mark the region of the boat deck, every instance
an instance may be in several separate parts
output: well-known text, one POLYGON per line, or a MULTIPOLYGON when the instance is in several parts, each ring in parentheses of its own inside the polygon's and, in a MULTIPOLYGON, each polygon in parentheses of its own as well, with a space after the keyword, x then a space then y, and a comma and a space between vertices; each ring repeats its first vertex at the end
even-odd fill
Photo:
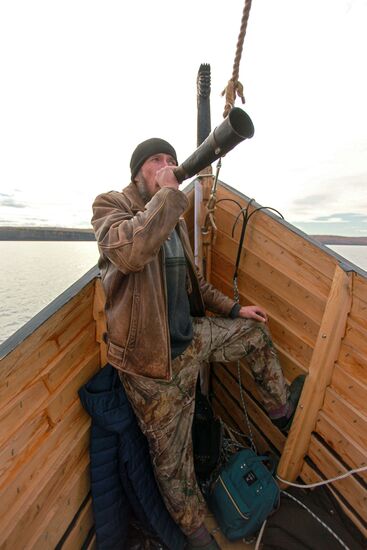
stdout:
POLYGON ((246 543, 241 540, 235 542, 231 542, 227 540, 220 530, 213 515, 208 511, 205 520, 205 524, 208 530, 212 533, 216 540, 222 550, 244 550, 242 549, 254 550, 256 543, 256 539, 250 543, 246 543))

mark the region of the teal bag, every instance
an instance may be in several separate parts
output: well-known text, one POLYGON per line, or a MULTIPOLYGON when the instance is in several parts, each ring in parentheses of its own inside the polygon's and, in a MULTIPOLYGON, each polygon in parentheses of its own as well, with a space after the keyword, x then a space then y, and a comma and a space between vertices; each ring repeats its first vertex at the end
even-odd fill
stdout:
POLYGON ((271 472, 263 463, 269 461, 269 457, 256 455, 252 449, 247 448, 239 451, 232 456, 221 471, 213 486, 211 493, 208 498, 208 505, 215 517, 221 530, 228 540, 233 541, 251 537, 259 530, 266 519, 279 505, 280 490, 271 472))

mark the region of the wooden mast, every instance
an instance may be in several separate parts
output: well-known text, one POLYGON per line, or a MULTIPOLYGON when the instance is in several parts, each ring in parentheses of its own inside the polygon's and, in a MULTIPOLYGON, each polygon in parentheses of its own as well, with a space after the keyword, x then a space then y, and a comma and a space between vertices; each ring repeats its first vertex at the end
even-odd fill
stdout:
MULTIPOLYGON (((195 257, 196 265, 201 269, 204 276, 208 281, 210 278, 210 249, 211 235, 209 231, 202 235, 202 228, 203 228, 206 215, 206 206, 209 200, 212 183, 211 171, 211 165, 200 171, 199 177, 195 183, 195 257)), ((197 81, 197 147, 207 138, 211 131, 210 96, 210 64, 201 64, 198 72, 197 81)))
MULTIPOLYGON (((196 264, 208 282, 210 282, 211 261, 210 263, 211 253, 210 249, 211 243, 211 226, 209 231, 203 232, 207 211, 207 204, 209 200, 212 185, 211 166, 208 166, 200 172, 195 182, 195 211, 194 215, 195 233, 195 260, 196 264)), ((197 146, 201 145, 211 132, 210 91, 211 76, 209 64, 201 64, 197 76, 197 146)), ((209 373, 210 371, 208 363, 202 363, 200 369, 201 391, 207 395, 209 390, 209 373)))

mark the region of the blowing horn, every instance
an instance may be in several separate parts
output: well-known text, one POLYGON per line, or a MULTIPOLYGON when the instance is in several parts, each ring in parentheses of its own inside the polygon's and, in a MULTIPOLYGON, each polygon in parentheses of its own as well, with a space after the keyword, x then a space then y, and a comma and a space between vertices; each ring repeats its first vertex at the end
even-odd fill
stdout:
POLYGON ((224 120, 185 161, 173 170, 179 183, 195 175, 210 164, 230 151, 239 143, 248 138, 251 138, 254 134, 254 126, 249 116, 241 108, 235 107, 230 112, 224 120))

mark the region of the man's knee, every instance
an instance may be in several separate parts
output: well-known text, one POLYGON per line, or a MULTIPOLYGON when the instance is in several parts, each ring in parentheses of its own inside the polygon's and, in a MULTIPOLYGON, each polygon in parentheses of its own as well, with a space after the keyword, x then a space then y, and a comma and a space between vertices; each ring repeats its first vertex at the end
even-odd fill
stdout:
POLYGON ((259 345, 272 344, 271 334, 268 325, 265 323, 261 322, 250 319, 239 318, 234 321, 238 323, 239 329, 243 334, 248 339, 259 343, 259 345))

